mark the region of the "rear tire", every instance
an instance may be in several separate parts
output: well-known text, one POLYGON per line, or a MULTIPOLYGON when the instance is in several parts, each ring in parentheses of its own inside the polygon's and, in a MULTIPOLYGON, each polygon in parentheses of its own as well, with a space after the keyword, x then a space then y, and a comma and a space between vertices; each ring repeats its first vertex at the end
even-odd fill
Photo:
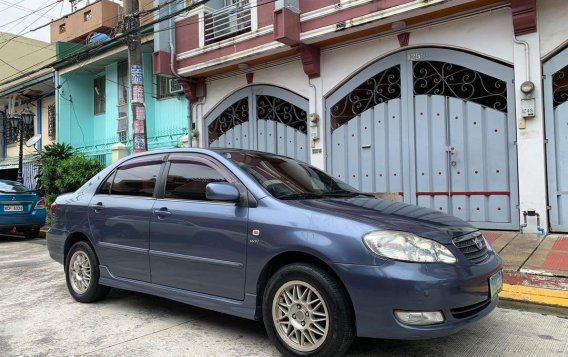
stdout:
POLYGON ((354 319, 351 304, 344 289, 334 276, 325 270, 313 265, 298 263, 284 266, 271 277, 263 294, 263 317, 266 330, 271 340, 282 354, 286 356, 341 356, 346 352, 355 337, 354 319))
POLYGON ((25 231, 24 234, 25 238, 28 239, 33 239, 38 237, 39 235, 39 229, 30 229, 32 230, 25 231))
POLYGON ((97 257, 91 246, 86 241, 79 241, 72 246, 66 258, 65 267, 66 283, 71 296, 77 301, 84 303, 88 303, 97 301, 105 297, 111 288, 105 286, 99 285, 99 270, 97 257))

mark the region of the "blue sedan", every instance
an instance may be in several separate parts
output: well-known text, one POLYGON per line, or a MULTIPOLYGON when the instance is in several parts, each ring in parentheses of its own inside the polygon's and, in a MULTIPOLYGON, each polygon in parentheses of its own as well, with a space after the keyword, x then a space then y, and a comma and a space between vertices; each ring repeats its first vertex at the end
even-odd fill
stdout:
POLYGON ((0 232, 6 233, 11 232, 20 232, 24 234, 26 238, 34 238, 38 236, 40 228, 45 224, 46 216, 45 202, 41 195, 36 192, 28 190, 25 186, 18 182, 7 180, 0 180, 0 232))
POLYGON ((502 283, 501 260, 477 229, 460 219, 432 210, 407 204, 380 200, 365 194, 305 163, 274 154, 234 149, 180 149, 149 152, 126 158, 103 170, 76 192, 58 197, 52 207, 52 224, 46 238, 51 257, 64 265, 68 290, 75 300, 88 303, 103 298, 111 287, 143 292, 250 319, 263 319, 269 337, 284 355, 335 356, 343 354, 356 336, 395 339, 421 339, 448 335, 489 314, 496 307, 502 283))

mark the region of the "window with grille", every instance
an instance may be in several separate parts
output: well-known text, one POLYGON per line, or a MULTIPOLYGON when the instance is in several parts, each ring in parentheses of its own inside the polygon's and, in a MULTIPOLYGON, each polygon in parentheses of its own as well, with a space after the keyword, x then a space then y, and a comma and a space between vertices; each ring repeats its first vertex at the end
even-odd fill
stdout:
POLYGON ((106 81, 106 76, 102 76, 94 79, 94 115, 105 113, 105 109, 106 109, 105 105, 106 81))

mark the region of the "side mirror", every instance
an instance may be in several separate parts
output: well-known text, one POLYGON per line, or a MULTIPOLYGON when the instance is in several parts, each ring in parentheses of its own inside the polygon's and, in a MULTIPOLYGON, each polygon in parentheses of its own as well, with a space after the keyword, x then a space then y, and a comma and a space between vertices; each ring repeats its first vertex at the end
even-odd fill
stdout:
POLYGON ((210 183, 206 185, 205 192, 207 200, 222 201, 237 202, 240 198, 240 193, 237 188, 234 184, 223 182, 225 183, 210 183))

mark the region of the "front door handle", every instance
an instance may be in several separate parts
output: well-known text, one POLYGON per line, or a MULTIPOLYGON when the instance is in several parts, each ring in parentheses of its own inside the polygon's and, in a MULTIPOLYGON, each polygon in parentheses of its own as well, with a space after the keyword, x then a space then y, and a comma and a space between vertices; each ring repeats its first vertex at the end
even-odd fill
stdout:
POLYGON ((165 207, 163 207, 159 209, 154 209, 153 212, 154 215, 158 216, 159 219, 162 219, 171 215, 171 212, 165 207))

